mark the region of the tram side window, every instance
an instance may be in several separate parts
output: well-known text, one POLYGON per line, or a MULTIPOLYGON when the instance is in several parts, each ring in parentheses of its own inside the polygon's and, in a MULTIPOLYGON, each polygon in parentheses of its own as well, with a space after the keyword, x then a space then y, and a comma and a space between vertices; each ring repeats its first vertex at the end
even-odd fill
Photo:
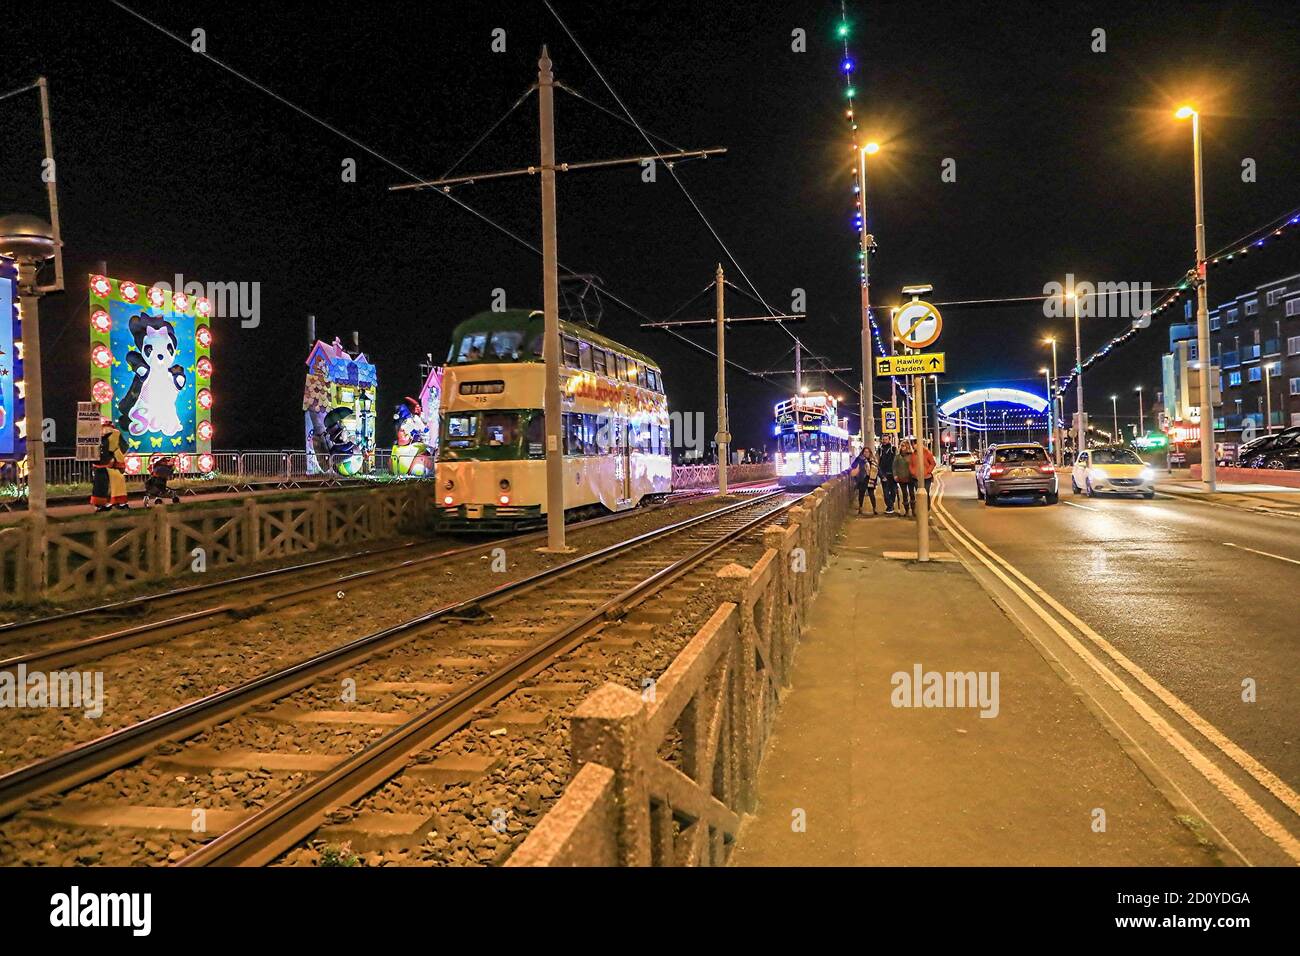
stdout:
POLYGON ((579 350, 579 367, 587 372, 593 370, 592 350, 590 344, 584 341, 578 342, 579 350))
POLYGON ((598 374, 603 375, 607 375, 606 353, 604 349, 594 346, 591 350, 592 370, 598 374))
POLYGON ((568 336, 562 336, 562 349, 564 365, 570 368, 577 368, 579 359, 578 346, 578 342, 575 338, 568 336))
POLYGON ((528 350, 533 356, 539 357, 543 357, 543 344, 544 338, 542 332, 537 332, 529 343, 528 350))
POLYGON ((529 459, 545 458, 545 419, 544 412, 537 411, 532 413, 527 426, 525 438, 527 446, 527 455, 529 459))
POLYGON ((466 335, 462 338, 456 360, 459 363, 480 361, 483 357, 483 353, 487 343, 487 333, 474 333, 466 335))
POLYGON ((655 370, 647 367, 646 371, 647 387, 654 391, 658 391, 657 374, 655 370))
POLYGON ((483 415, 481 444, 485 447, 495 447, 512 446, 517 443, 519 432, 519 416, 514 413, 499 413, 485 412, 483 415))
POLYGON ((638 362, 636 367, 637 375, 637 384, 642 387, 646 387, 647 383, 646 367, 638 362))
POLYGON ((783 452, 788 453, 796 453, 800 450, 798 438, 798 434, 792 431, 782 432, 781 443, 783 452))
POLYGON ((478 418, 477 412, 468 414, 455 414, 447 416, 446 423, 447 446, 454 448, 468 448, 474 445, 477 432, 478 418))
POLYGON ((622 354, 616 356, 616 365, 615 369, 617 378, 621 380, 625 380, 627 375, 627 360, 622 354))
POLYGON ((597 415, 595 419, 595 431, 594 435, 596 448, 596 454, 603 455, 609 454, 613 445, 614 436, 613 432, 614 424, 613 419, 607 416, 597 415))

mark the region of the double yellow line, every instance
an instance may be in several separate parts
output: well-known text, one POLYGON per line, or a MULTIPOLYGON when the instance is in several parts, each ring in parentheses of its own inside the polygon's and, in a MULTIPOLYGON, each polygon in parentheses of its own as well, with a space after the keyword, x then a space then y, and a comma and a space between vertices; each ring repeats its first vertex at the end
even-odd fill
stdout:
POLYGON ((966 548, 968 552, 1007 587, 1162 738, 1175 749, 1255 827, 1279 846, 1292 860, 1300 864, 1300 841, 1104 662, 1098 650, 1298 816, 1300 812, 1300 794, 1233 741, 1015 567, 982 542, 955 519, 943 504, 944 485, 940 478, 933 511, 949 533, 966 548), (1067 622, 1079 636, 1066 627, 1067 622))

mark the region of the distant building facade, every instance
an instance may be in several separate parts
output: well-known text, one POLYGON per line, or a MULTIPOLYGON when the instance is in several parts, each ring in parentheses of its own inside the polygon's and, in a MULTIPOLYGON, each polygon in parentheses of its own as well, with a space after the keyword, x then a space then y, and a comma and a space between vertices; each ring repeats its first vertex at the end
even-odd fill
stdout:
MULTIPOLYGON (((1300 273, 1267 282, 1209 310, 1211 364, 1217 372, 1219 394, 1215 409, 1216 442, 1240 444, 1243 431, 1263 433, 1270 423, 1275 430, 1300 423, 1300 273)), ((1195 381, 1199 361, 1194 299, 1184 303, 1184 323, 1170 327, 1170 353, 1165 356, 1163 368, 1163 395, 1169 427, 1190 439, 1198 420, 1199 393, 1195 381)))

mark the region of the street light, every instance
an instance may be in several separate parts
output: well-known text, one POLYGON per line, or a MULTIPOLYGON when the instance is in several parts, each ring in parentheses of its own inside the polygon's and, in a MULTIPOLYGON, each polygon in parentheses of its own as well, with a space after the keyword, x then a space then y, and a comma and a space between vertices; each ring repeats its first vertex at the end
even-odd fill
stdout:
POLYGON ((1215 491, 1215 464, 1214 427, 1211 386, 1211 366, 1207 292, 1202 156, 1199 113, 1190 106, 1182 106, 1174 115, 1179 119, 1192 118, 1196 223, 1196 273, 1195 282, 1197 290, 1197 330, 1200 388, 1200 432, 1202 481, 1206 491, 1215 491))
POLYGON ((1117 436, 1119 435, 1119 431, 1117 415, 1117 395, 1113 394, 1111 397, 1113 409, 1113 435, 1117 436))
POLYGON ((1052 441, 1055 448, 1055 462, 1058 467, 1062 465, 1063 457, 1061 438, 1059 434, 1058 397, 1053 390, 1059 379, 1057 368, 1057 354, 1055 337, 1049 337, 1043 341, 1052 346, 1052 379, 1048 394, 1050 404, 1052 441))
POLYGON ((1143 387, 1140 383, 1135 389, 1138 395, 1139 401, 1139 433, 1145 436, 1145 425, 1143 395, 1143 387))
POLYGON ((1081 337, 1079 308, 1080 310, 1080 299, 1072 289, 1065 294, 1066 298, 1074 301, 1074 309, 1076 350, 1076 364, 1075 368, 1076 382, 1077 418, 1076 425, 1076 453, 1083 451, 1086 447, 1083 389, 1082 378, 1081 337))
POLYGON ((860 357, 862 365, 860 401, 861 429, 863 449, 871 449, 874 445, 874 415, 872 369, 872 338, 869 305, 869 264, 874 238, 867 233, 866 208, 866 155, 873 155, 879 151, 879 144, 870 141, 859 150, 859 213, 860 249, 862 261, 862 272, 860 285, 861 327, 860 357))
POLYGON ((1052 386, 1049 377, 1049 370, 1046 366, 1039 370, 1044 377, 1049 405, 1049 422, 1048 437, 1049 447, 1052 452, 1054 460, 1059 464, 1058 450, 1056 446, 1055 435, 1055 426, 1054 403, 1051 390, 1052 386))

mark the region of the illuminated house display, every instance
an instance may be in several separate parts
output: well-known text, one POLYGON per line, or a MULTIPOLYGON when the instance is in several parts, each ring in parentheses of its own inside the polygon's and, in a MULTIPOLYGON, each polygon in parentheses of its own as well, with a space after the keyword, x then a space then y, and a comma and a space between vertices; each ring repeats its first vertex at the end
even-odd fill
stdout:
POLYGON ((336 337, 332 343, 316 340, 306 361, 307 371, 303 403, 308 474, 320 474, 332 471, 344 475, 353 475, 372 469, 375 444, 375 394, 377 382, 376 370, 362 352, 350 354, 336 337))

